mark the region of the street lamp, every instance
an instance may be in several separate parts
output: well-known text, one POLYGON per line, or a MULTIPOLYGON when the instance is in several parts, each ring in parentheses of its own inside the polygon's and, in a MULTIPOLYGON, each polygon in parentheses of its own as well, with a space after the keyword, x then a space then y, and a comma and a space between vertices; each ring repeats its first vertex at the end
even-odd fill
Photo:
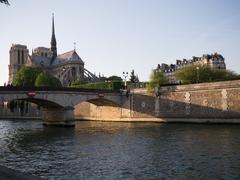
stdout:
POLYGON ((197 73, 197 83, 199 83, 199 67, 197 65, 196 69, 197 73))
POLYGON ((61 78, 61 80, 60 80, 63 86, 65 86, 66 78, 65 79, 66 75, 67 68, 66 67, 62 67, 59 79, 61 78))
POLYGON ((127 83, 126 79, 128 76, 128 72, 123 72, 124 82, 125 89, 127 89, 127 83))

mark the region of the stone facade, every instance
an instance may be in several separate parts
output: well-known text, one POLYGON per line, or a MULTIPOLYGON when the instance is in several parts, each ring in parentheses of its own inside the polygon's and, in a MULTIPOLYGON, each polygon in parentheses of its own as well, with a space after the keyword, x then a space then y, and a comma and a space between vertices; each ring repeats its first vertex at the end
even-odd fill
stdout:
POLYGON ((27 46, 18 44, 13 44, 9 51, 10 57, 10 64, 8 68, 9 68, 9 83, 11 83, 16 75, 18 71, 21 67, 27 63, 27 59, 29 55, 29 49, 28 51, 27 46))
POLYGON ((160 65, 159 63, 155 71, 162 71, 169 81, 169 83, 174 83, 172 84, 178 83, 175 78, 174 73, 175 71, 186 67, 190 65, 194 65, 198 66, 207 65, 212 68, 219 69, 226 69, 225 59, 224 58, 221 54, 216 53, 209 55, 210 54, 202 55, 202 57, 197 57, 193 56, 192 59, 187 60, 187 59, 180 60, 176 60, 176 64, 170 64, 170 65, 163 63, 160 65))
MULTIPOLYGON (((210 83, 205 83, 188 85, 168 86, 160 88, 160 96, 152 99, 150 104, 155 104, 155 106, 144 110, 148 112, 145 116, 150 115, 154 117, 165 118, 181 118, 185 120, 197 118, 198 119, 228 119, 227 121, 232 122, 229 119, 240 118, 240 80, 236 80, 234 81, 230 81, 210 83), (158 103, 155 102, 158 101, 158 103)), ((150 99, 145 95, 139 95, 138 100, 138 104, 142 101, 146 101, 146 99, 150 99)), ((136 106, 133 110, 137 110, 136 113, 135 117, 138 117, 141 111, 136 109, 140 106, 136 106)))

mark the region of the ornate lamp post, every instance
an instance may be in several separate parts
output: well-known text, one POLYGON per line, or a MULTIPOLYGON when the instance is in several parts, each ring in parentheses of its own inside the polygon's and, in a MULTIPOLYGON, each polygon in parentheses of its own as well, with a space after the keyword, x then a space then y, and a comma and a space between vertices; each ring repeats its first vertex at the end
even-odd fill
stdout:
POLYGON ((64 77, 67 69, 65 68, 67 67, 62 67, 60 75, 60 77, 62 80, 62 85, 65 86, 65 83, 66 81, 64 77))
POLYGON ((125 89, 127 89, 127 83, 126 79, 128 76, 128 72, 123 72, 124 82, 125 89))

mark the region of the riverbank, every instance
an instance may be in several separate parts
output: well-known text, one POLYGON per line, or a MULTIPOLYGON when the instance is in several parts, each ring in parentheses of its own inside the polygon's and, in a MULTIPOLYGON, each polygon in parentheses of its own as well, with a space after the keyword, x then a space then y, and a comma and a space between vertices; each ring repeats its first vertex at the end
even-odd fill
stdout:
MULTIPOLYGON (((125 122, 134 123, 141 122, 152 123, 150 122, 157 123, 187 123, 206 124, 240 124, 240 119, 236 118, 153 118, 117 118, 105 119, 101 119, 94 117, 77 117, 76 116, 75 121, 90 121, 109 122, 125 122)), ((26 117, 22 116, 24 117, 0 117, 0 120, 10 120, 8 119, 15 120, 43 120, 39 117, 26 117)))
POLYGON ((84 117, 79 118, 76 118, 76 121, 93 121, 112 122, 144 122, 163 123, 191 123, 204 124, 208 123, 217 124, 240 124, 240 119, 234 118, 225 119, 211 118, 118 118, 106 119, 102 119, 91 117, 84 117))
POLYGON ((25 173, 24 173, 14 170, 1 166, 0 167, 0 179, 3 180, 42 180, 44 179, 35 176, 29 175, 25 173))

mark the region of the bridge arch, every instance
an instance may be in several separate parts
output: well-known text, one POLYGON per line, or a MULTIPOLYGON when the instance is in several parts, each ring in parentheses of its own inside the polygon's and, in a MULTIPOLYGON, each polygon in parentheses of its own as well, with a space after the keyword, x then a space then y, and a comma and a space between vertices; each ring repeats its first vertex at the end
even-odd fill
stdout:
POLYGON ((12 101, 20 100, 33 103, 40 106, 40 107, 47 108, 57 108, 55 109, 60 108, 65 108, 59 104, 58 104, 55 102, 44 99, 32 98, 18 98, 14 99, 14 98, 9 101, 12 101))
POLYGON ((118 103, 117 103, 114 101, 104 98, 92 98, 94 99, 89 99, 83 102, 87 102, 93 104, 97 106, 108 106, 119 107, 122 105, 118 103))
POLYGON ((3 102, 15 100, 22 100, 36 104, 41 106, 43 114, 42 118, 45 124, 50 125, 59 125, 70 126, 74 125, 74 107, 83 102, 87 102, 96 106, 96 108, 92 111, 93 113, 95 109, 97 113, 99 109, 103 113, 104 107, 120 109, 124 108, 128 103, 129 98, 121 93, 120 92, 99 90, 82 89, 70 88, 59 88, 57 89, 45 88, 7 87, 0 87, 0 102, 3 102))

